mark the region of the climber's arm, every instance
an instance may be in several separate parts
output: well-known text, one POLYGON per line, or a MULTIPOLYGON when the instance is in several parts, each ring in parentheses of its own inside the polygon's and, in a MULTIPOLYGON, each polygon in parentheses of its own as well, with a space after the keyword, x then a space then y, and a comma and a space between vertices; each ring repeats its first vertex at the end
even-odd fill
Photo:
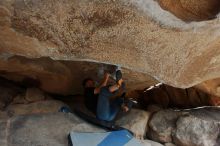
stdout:
POLYGON ((110 74, 109 73, 105 73, 104 77, 99 86, 95 88, 94 93, 95 94, 99 94, 102 87, 106 86, 109 79, 110 74))

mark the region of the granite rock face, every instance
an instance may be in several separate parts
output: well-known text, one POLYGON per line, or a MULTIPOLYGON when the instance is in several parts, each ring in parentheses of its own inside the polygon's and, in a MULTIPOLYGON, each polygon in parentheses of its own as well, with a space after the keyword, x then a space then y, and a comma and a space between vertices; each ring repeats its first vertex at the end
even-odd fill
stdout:
MULTIPOLYGON (((172 15, 172 12, 177 15, 187 10, 194 10, 193 5, 197 1, 179 1, 178 5, 182 4, 183 9, 179 9, 171 10, 176 7, 166 1, 162 2, 138 0, 140 1, 129 0, 127 1, 122 0, 118 1, 96 0, 89 1, 85 0, 41 1, 29 0, 25 1, 17 0, 0 1, 0 44, 1 60, 6 60, 14 55, 25 56, 29 58, 49 57, 55 60, 71 60, 98 62, 120 65, 121 67, 128 68, 134 71, 144 73, 154 77, 161 82, 177 87, 185 88, 190 87, 206 80, 219 77, 220 68, 219 67, 219 23, 218 18, 208 21, 200 22, 186 23, 172 15), (167 12, 161 8, 161 6, 166 7, 167 12)), ((210 13, 207 17, 208 19, 218 13, 218 9, 211 7, 218 1, 212 0, 202 4, 196 13, 202 18, 210 13), (214 8, 213 12, 205 12, 210 8, 214 8)), ((5 71, 1 66, 0 71, 5 71)), ((186 18, 189 18, 187 13, 186 18)))

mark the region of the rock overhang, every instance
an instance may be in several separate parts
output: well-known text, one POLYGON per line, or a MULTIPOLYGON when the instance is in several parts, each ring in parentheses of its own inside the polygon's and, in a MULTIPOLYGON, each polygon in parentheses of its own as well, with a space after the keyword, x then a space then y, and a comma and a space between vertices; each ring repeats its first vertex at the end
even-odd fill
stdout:
POLYGON ((155 78, 159 81, 176 87, 187 88, 206 80, 219 77, 218 56, 219 39, 218 26, 219 23, 218 18, 210 21, 195 22, 187 23, 177 18, 167 11, 164 11, 156 1, 126 1, 82 1, 76 0, 72 1, 66 0, 62 2, 56 1, 45 1, 37 2, 32 0, 24 1, 13 0, 9 2, 5 1, 1 2, 1 20, 7 20, 7 23, 1 23, 0 36, 0 46, 1 54, 5 52, 4 56, 19 55, 25 56, 30 58, 49 57, 55 60, 85 61, 105 63, 116 65, 138 72, 145 73, 155 78), (137 11, 138 7, 142 11, 137 11))

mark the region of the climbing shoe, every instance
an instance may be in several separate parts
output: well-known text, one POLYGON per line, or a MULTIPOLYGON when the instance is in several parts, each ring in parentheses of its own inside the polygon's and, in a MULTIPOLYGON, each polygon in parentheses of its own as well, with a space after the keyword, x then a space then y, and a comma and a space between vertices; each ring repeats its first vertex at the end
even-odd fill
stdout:
POLYGON ((116 73, 116 82, 118 83, 119 80, 122 79, 122 72, 119 70, 117 70, 116 73))

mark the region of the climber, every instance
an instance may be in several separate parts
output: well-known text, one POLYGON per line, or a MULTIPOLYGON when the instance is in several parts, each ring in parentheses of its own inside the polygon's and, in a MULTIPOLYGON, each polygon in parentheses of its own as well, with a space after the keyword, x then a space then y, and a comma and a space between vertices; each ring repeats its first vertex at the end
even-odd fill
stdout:
POLYGON ((125 101, 123 98, 118 97, 114 97, 115 95, 125 91, 125 84, 122 78, 122 74, 120 70, 119 69, 116 73, 116 83, 113 85, 107 85, 110 77, 110 73, 105 73, 102 81, 99 86, 96 87, 95 84, 94 80, 90 78, 88 78, 83 81, 83 85, 85 93, 85 104, 88 109, 96 115, 97 119, 102 120, 109 121, 113 121, 115 118, 120 109, 121 109, 125 112, 129 111, 133 103, 128 100, 125 101), (114 98, 111 100, 112 96, 114 98))

